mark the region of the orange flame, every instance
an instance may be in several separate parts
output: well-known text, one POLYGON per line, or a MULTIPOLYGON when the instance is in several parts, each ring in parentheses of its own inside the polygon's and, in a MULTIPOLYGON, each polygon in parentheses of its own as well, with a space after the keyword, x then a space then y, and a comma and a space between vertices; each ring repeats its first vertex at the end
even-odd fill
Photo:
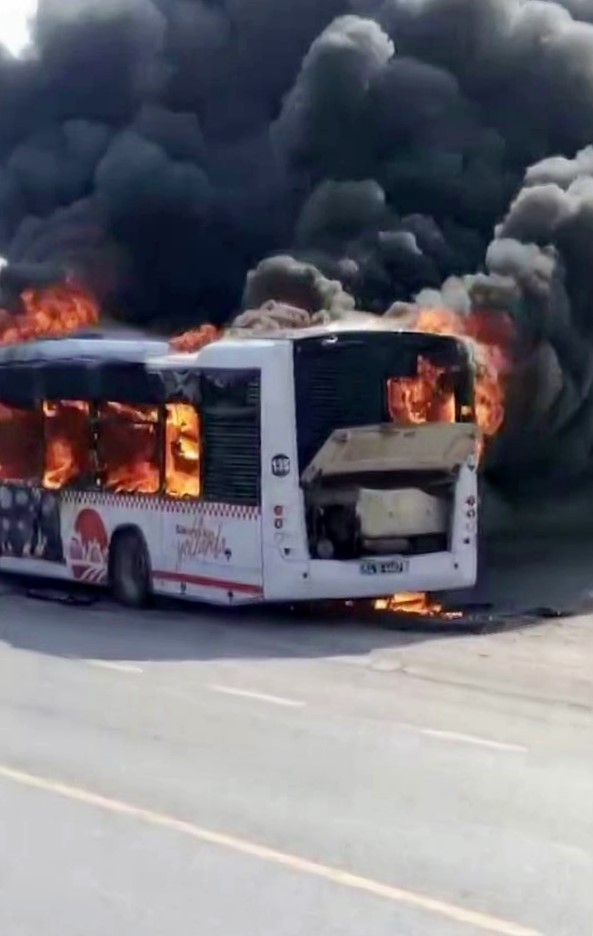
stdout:
POLYGON ((23 410, 0 403, 0 481, 29 481, 37 478, 41 469, 43 430, 39 411, 23 410))
POLYGON ((190 353, 196 352, 210 343, 220 339, 222 336, 222 331, 212 324, 207 323, 202 325, 196 329, 187 331, 182 334, 171 339, 170 344, 171 349, 177 352, 190 353))
MULTIPOLYGON (((21 410, 0 404, 0 481, 37 481, 40 475, 45 489, 57 490, 76 482, 93 482, 97 475, 103 487, 118 493, 158 493, 161 481, 159 450, 159 411, 157 407, 107 403, 99 406, 95 426, 98 443, 97 457, 93 452, 91 406, 81 401, 45 401, 41 410, 21 410)), ((186 404, 171 404, 166 407, 165 442, 165 471, 166 493, 173 497, 198 497, 201 489, 200 471, 199 418, 196 409, 186 404)))
MULTIPOLYGON (((4 480, 24 481, 37 479, 41 473, 45 486, 55 489, 69 482, 84 470, 90 446, 82 428, 83 415, 81 403, 55 404, 45 403, 44 408, 47 442, 44 466, 42 460, 43 423, 39 411, 26 411, 4 405, 0 406, 0 478, 4 480)), ((25 290, 20 297, 22 311, 12 314, 5 309, 0 309, 0 344, 9 344, 43 338, 63 336, 97 324, 99 320, 99 308, 92 296, 78 284, 60 283, 45 288, 25 290)))
POLYGON ((447 370, 433 364, 421 356, 418 357, 418 373, 416 377, 408 378, 392 378, 387 381, 388 403, 390 416, 394 422, 412 425, 416 425, 428 422, 455 422, 456 410, 454 389, 447 378, 447 370))
POLYGON ((426 617, 440 617, 448 619, 458 619, 463 617, 462 612, 449 612, 444 610, 442 605, 429 599, 426 593, 420 592, 416 593, 406 593, 396 594, 388 598, 375 600, 374 605, 375 610, 411 615, 416 615, 426 617))
POLYGON ((43 486, 49 489, 58 489, 83 476, 90 476, 93 469, 91 452, 90 413, 89 404, 81 401, 53 402, 46 402, 42 405, 45 421, 44 427, 46 446, 43 486))
MULTIPOLYGON (((98 465, 92 453, 90 404, 75 401, 45 402, 41 411, 26 411, 0 405, 0 480, 27 481, 42 477, 44 487, 56 490, 81 479, 94 477, 98 469, 101 483, 111 491, 133 493, 156 493, 160 486, 160 466, 158 454, 158 409, 154 407, 135 407, 117 403, 105 403, 98 409, 98 465), (44 462, 42 452, 44 435, 46 444, 44 462)), ((0 345, 43 338, 64 336, 99 323, 99 306, 82 286, 70 282, 24 291, 20 297, 22 310, 17 315, 0 308, 0 345)), ((197 412, 191 407, 180 404, 167 407, 165 473, 167 493, 174 497, 200 496, 199 460, 199 422, 197 412)), ((188 352, 196 350, 221 336, 220 330, 210 324, 171 340, 171 349, 188 352)))
POLYGON ((447 309, 422 308, 418 311, 414 324, 415 329, 422 332, 451 335, 473 339, 477 353, 477 372, 475 390, 475 406, 476 422, 484 437, 492 437, 499 431, 504 421, 505 409, 505 379, 511 367, 511 349, 514 338, 514 329, 510 317, 499 312, 475 311, 466 316, 447 309))
POLYGON ((167 406, 166 439, 166 464, 165 469, 167 494, 174 497, 199 497, 201 488, 200 479, 200 429, 198 413, 194 407, 186 404, 172 404, 167 406))
POLYGON ((119 403, 106 403, 99 407, 100 432, 99 437, 99 461, 104 487, 117 493, 157 493, 160 485, 160 474, 158 454, 158 407, 140 406, 135 407, 119 403))
MULTIPOLYGON (((477 368, 474 399, 475 419, 483 438, 494 436, 502 427, 505 414, 505 381, 511 367, 511 350, 514 339, 514 329, 510 317, 499 312, 475 311, 465 317, 449 309, 422 308, 417 311, 413 327, 420 332, 458 336, 471 339, 476 349, 476 362, 477 368)), ((419 357, 416 378, 394 379, 387 383, 391 419, 415 424, 431 421, 455 421, 455 401, 447 382, 446 372, 419 357)), ((396 594, 374 602, 375 610, 426 617, 436 617, 450 620, 463 617, 462 612, 446 612, 440 604, 430 600, 425 593, 396 594)), ((478 456, 483 452, 483 441, 479 441, 478 456)))
POLYGON ((70 283, 61 283, 41 289, 26 289, 21 296, 23 311, 14 316, 5 309, 0 309, 0 344, 7 344, 49 337, 64 336, 78 330, 94 326, 99 322, 99 308, 92 296, 81 286, 70 283))

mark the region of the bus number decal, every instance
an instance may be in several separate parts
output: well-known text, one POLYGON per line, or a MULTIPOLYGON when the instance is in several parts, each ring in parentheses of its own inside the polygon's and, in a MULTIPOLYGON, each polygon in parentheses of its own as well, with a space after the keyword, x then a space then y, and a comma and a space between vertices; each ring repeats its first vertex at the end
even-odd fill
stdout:
POLYGON ((272 474, 274 477, 283 478, 287 477, 290 473, 291 465, 290 458, 284 454, 277 454, 272 458, 271 465, 272 474))

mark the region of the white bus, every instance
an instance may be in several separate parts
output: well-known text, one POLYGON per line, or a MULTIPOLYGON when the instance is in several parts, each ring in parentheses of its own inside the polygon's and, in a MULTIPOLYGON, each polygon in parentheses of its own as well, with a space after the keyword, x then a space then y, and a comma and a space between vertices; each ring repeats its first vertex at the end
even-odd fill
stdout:
POLYGON ((476 583, 478 438, 473 407, 473 372, 469 347, 455 338, 417 333, 325 327, 259 337, 253 333, 221 339, 194 353, 176 353, 164 342, 116 340, 94 336, 40 341, 0 348, 0 571, 111 587, 118 601, 141 607, 154 593, 220 604, 374 598, 404 592, 448 590, 476 583))

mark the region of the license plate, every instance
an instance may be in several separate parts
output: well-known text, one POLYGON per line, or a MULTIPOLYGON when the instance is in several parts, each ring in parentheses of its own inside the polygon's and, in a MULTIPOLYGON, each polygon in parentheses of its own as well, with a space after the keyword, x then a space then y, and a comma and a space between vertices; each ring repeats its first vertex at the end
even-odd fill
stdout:
POLYGON ((409 567, 409 560, 401 558, 396 558, 387 560, 365 560, 361 561, 360 568, 361 574, 366 575, 374 575, 401 574, 407 571, 409 567))

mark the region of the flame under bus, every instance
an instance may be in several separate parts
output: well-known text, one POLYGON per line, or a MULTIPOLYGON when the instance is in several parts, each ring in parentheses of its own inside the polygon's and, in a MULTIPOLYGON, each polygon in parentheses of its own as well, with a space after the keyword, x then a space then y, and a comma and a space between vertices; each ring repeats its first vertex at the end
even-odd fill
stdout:
POLYGON ((87 338, 35 342, 0 349, 0 570, 107 585, 113 577, 117 542, 132 531, 153 591, 218 603, 376 597, 398 592, 442 590, 472 585, 476 577, 477 441, 473 410, 473 374, 467 345, 454 338, 410 332, 323 329, 261 337, 252 334, 217 341, 194 353, 172 353, 166 343, 87 338))

